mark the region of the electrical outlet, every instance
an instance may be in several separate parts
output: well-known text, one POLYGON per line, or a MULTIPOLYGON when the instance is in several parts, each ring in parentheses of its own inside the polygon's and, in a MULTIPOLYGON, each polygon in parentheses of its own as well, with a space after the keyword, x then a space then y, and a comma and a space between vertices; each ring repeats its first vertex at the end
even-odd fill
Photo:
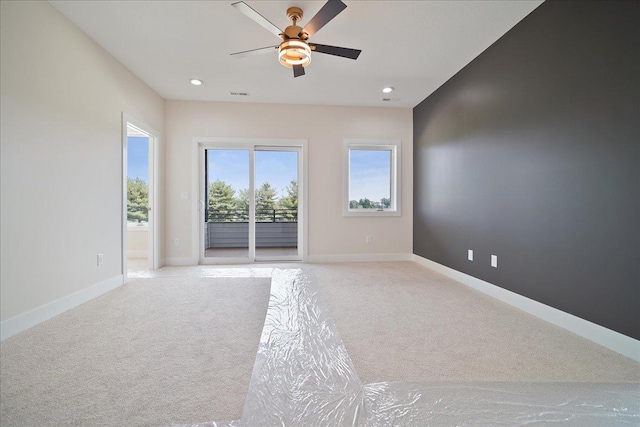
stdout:
POLYGON ((103 254, 97 254, 97 266, 102 266, 103 264, 104 259, 103 258, 103 254))
POLYGON ((473 261, 473 250, 469 249, 468 252, 468 259, 469 261, 473 261))
POLYGON ((491 267, 497 268, 498 264, 498 260, 496 255, 491 255, 491 267))
POLYGON ((372 236, 366 236, 366 242, 367 244, 371 244, 372 242, 372 236))
POLYGON ((180 240, 179 238, 175 238, 174 243, 175 246, 179 246, 180 244, 180 240))

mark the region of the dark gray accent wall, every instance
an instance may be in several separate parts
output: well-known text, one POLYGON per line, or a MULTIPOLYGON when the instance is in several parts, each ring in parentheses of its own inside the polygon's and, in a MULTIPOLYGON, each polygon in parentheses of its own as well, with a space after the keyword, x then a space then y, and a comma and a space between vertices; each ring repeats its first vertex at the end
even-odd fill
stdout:
POLYGON ((543 4, 414 109, 414 252, 413 253, 640 340, 640 3, 630 2, 549 2, 543 4), (498 255, 498 269, 490 267, 490 255, 498 255), (467 249, 474 249, 475 261, 467 261, 467 249))

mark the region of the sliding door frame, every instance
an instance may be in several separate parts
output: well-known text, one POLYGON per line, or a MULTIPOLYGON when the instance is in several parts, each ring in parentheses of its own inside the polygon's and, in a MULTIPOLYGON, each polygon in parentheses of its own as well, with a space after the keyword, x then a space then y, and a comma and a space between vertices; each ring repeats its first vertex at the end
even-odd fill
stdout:
POLYGON ((256 261, 255 252, 255 185, 254 181, 255 167, 255 151, 272 149, 276 150, 295 149, 299 152, 298 165, 299 194, 298 203, 298 253, 303 263, 307 261, 308 249, 308 141, 304 139, 241 138, 199 137, 194 137, 193 141, 192 158, 192 191, 194 203, 192 207, 192 252, 198 260, 198 264, 223 264, 265 262, 276 262, 282 260, 275 258, 261 258, 256 261), (249 200, 250 204, 249 251, 248 258, 207 258, 203 255, 205 250, 203 245, 205 201, 203 197, 205 185, 205 157, 204 153, 206 149, 228 149, 249 150, 249 200))

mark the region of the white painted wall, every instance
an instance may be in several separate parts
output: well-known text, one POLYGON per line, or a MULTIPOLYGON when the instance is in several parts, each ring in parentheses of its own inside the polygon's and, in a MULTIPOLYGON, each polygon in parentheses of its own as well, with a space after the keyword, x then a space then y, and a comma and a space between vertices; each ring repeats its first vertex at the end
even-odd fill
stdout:
POLYGON ((0 72, 1 110, 0 140, 1 150, 1 317, 3 321, 106 281, 111 281, 121 275, 121 232, 122 228, 121 199, 121 117, 124 112, 159 130, 164 128, 164 100, 46 2, 23 2, 1 1, 0 39, 2 56, 0 72), (95 256, 104 253, 104 265, 97 268, 95 256))
POLYGON ((411 109, 322 106, 299 106, 271 104, 173 101, 166 101, 165 108, 165 189, 164 195, 165 243, 164 252, 167 263, 185 264, 197 261, 198 253, 192 253, 191 235, 193 211, 197 205, 198 196, 190 194, 190 200, 181 200, 180 193, 191 192, 193 137, 263 138, 307 139, 309 143, 309 223, 308 245, 310 259, 330 256, 372 254, 412 254, 412 156, 413 134, 411 109), (400 139, 402 143, 402 216, 378 218, 342 217, 343 161, 342 154, 344 138, 353 139, 400 139), (373 235, 373 244, 365 244, 365 235, 373 235), (173 244, 176 238, 180 239, 180 247, 173 244))

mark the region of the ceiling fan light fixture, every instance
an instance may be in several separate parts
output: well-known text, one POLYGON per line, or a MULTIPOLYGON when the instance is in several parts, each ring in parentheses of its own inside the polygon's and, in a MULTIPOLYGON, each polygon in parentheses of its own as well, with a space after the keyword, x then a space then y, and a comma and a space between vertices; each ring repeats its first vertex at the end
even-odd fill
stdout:
POLYGON ((280 44, 279 49, 279 60, 282 65, 291 68, 295 65, 300 65, 303 67, 307 66, 311 60, 311 48, 306 42, 294 39, 292 40, 287 40, 280 44))

